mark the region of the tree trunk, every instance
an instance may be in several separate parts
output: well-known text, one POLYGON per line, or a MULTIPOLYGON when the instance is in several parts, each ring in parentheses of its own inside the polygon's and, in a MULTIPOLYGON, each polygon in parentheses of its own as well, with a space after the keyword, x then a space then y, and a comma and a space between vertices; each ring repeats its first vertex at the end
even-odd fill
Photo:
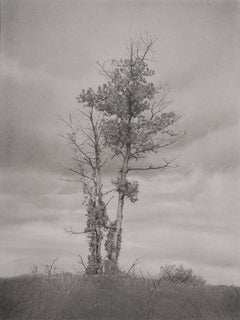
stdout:
POLYGON ((127 151, 126 155, 120 175, 117 188, 118 188, 118 199, 117 216, 115 221, 111 224, 110 228, 111 228, 108 234, 108 237, 106 249, 108 253, 108 257, 111 271, 115 271, 117 268, 117 264, 120 251, 121 243, 122 224, 123 218, 123 210, 125 195, 125 185, 128 166, 128 155, 129 151, 127 151))
POLYGON ((118 197, 118 201, 117 216, 115 228, 113 236, 113 249, 111 257, 111 260, 116 264, 118 259, 120 248, 120 244, 121 238, 120 240, 121 235, 122 225, 123 215, 124 197, 125 197, 123 192, 120 192, 118 197))
POLYGON ((90 274, 94 275, 102 273, 103 268, 102 264, 101 249, 101 238, 100 240, 101 234, 97 231, 99 230, 95 230, 89 234, 89 249, 90 253, 88 256, 88 260, 87 273, 90 274))
POLYGON ((89 205, 88 219, 90 223, 89 224, 89 228, 91 231, 89 237, 89 248, 90 254, 88 257, 88 263, 87 272, 90 274, 97 274, 102 273, 103 269, 101 246, 103 238, 103 233, 102 229, 105 227, 106 219, 105 208, 102 197, 102 188, 101 165, 101 152, 99 146, 97 142, 98 138, 95 131, 95 139, 96 143, 94 147, 95 151, 95 185, 93 198, 92 205, 93 206, 89 205))
MULTIPOLYGON (((115 221, 111 225, 112 228, 108 234, 108 238, 105 244, 105 247, 108 253, 109 264, 112 271, 116 271, 118 266, 117 265, 121 247, 121 237, 122 229, 123 211, 124 201, 126 194, 126 179, 131 150, 131 140, 130 136, 132 115, 130 111, 130 115, 128 120, 127 129, 129 137, 129 141, 126 145, 126 151, 123 162, 118 181, 117 180, 118 199, 117 216, 115 221)), ((129 106, 130 108, 130 103, 129 106)))

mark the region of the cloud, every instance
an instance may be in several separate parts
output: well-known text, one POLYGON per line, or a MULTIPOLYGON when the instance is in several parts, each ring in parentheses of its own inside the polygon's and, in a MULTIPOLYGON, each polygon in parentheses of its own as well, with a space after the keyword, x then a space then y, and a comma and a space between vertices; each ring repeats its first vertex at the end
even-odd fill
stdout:
POLYGON ((170 262, 183 263, 187 265, 210 267, 219 266, 225 267, 240 265, 239 254, 239 235, 240 217, 236 214, 239 212, 240 204, 238 198, 239 176, 239 170, 226 173, 217 173, 210 175, 200 171, 196 171, 188 176, 177 174, 161 176, 149 179, 139 178, 141 190, 138 203, 134 205, 127 204, 124 217, 124 235, 123 248, 125 259, 129 260, 132 254, 132 259, 143 257, 143 265, 152 263, 151 269, 156 273, 161 264, 170 262))
POLYGON ((234 125, 238 125, 239 121, 239 109, 240 97, 238 87, 239 87, 240 79, 237 71, 239 68, 239 62, 235 57, 232 61, 229 57, 228 63, 220 64, 216 70, 209 70, 203 75, 199 77, 198 70, 191 69, 191 73, 195 78, 195 82, 191 81, 191 86, 189 87, 184 78, 180 79, 172 91, 171 96, 174 100, 172 107, 180 113, 182 117, 179 122, 179 128, 186 131, 186 135, 178 145, 184 146, 184 145, 192 143, 214 131, 221 130, 234 125), (182 82, 182 87, 180 91, 176 86, 182 82))
POLYGON ((83 200, 81 192, 81 186, 75 183, 72 184, 59 180, 57 176, 53 173, 45 172, 41 172, 34 170, 9 170, 1 170, 2 181, 0 191, 0 197, 2 205, 0 211, 0 217, 1 227, 5 228, 6 226, 26 224, 33 222, 38 222, 43 221, 51 223, 62 222, 63 228, 75 222, 83 223, 84 219, 85 209, 82 205, 83 200))
POLYGON ((130 223, 151 223, 154 217, 162 223, 172 224, 182 227, 186 222, 186 228, 188 228, 190 223, 194 223, 214 228, 218 226, 222 226, 225 232, 224 227, 232 226, 234 229, 239 218, 235 213, 238 212, 240 203, 238 199, 238 187, 240 176, 239 168, 234 170, 226 172, 217 172, 210 174, 200 170, 195 170, 187 175, 180 173, 175 173, 164 175, 159 174, 150 178, 136 177, 140 185, 139 201, 133 205, 129 205, 128 211, 131 213, 127 217, 130 223), (154 209, 152 210, 147 210, 148 207, 154 209), (142 214, 138 215, 139 209, 142 214), (158 199, 158 201, 153 200, 158 199))
POLYGON ((179 159, 180 165, 180 170, 188 171, 194 170, 196 168, 204 170, 208 172, 213 172, 233 170, 239 166, 240 162, 240 152, 239 139, 240 125, 233 125, 224 128, 224 127, 214 131, 210 131, 204 136, 200 138, 193 143, 181 149, 181 155, 179 159))
POLYGON ((44 270, 44 265, 52 263, 54 258, 58 257, 57 265, 59 269, 74 271, 73 266, 79 269, 78 260, 78 254, 81 253, 84 257, 87 253, 86 251, 87 245, 85 237, 70 237, 60 225, 43 222, 34 222, 29 224, 19 226, 19 225, 10 227, 1 230, 0 254, 1 268, 0 276, 11 276, 24 273, 28 273, 32 270, 34 265, 37 265, 39 270, 44 270))
POLYGON ((22 67, 16 60, 10 60, 3 57, 3 68, 4 84, 2 112, 3 116, 1 119, 1 137, 2 141, 1 148, 1 166, 33 168, 34 167, 40 170, 60 171, 56 162, 61 160, 67 160, 69 151, 64 145, 61 140, 57 135, 61 132, 60 120, 57 119, 57 115, 65 114, 68 104, 70 113, 76 105, 74 98, 76 96, 77 86, 73 81, 68 81, 51 76, 43 69, 31 69, 22 67))
MULTIPOLYGON (((62 172, 57 163, 67 164, 71 160, 71 156, 69 149, 64 142, 58 135, 63 132, 66 132, 66 128, 59 118, 61 116, 65 118, 69 113, 76 115, 76 110, 79 106, 75 98, 84 85, 84 80, 77 82, 60 76, 58 77, 53 75, 43 67, 35 68, 23 67, 18 60, 7 58, 2 55, 3 87, 3 92, 2 97, 3 103, 1 107, 3 116, 0 121, 1 123, 0 131, 2 143, 1 144, 1 150, 0 165, 6 167, 33 168, 45 171, 62 172)), ((81 117, 77 114, 78 120, 82 121, 81 117)))

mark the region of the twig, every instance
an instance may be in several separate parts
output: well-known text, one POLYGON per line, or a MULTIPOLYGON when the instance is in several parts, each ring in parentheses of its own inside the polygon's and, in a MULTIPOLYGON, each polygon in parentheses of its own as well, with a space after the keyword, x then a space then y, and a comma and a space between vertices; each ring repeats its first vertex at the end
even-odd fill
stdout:
POLYGON ((80 232, 73 231, 72 227, 70 226, 69 225, 69 230, 67 229, 65 229, 66 232, 74 235, 84 234, 87 233, 86 231, 80 232))
POLYGON ((141 258, 139 258, 135 260, 129 269, 126 274, 126 276, 128 276, 130 272, 134 267, 140 263, 141 258))
POLYGON ((84 268, 86 272, 87 268, 85 264, 81 255, 80 254, 78 255, 81 261, 81 264, 84 268))

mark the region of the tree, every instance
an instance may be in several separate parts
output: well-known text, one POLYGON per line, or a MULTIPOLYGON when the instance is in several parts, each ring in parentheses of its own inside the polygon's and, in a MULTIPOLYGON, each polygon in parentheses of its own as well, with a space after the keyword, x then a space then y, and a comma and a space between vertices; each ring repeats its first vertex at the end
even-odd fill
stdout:
POLYGON ((94 95, 94 107, 104 114, 104 128, 103 132, 106 146, 111 150, 113 157, 117 157, 120 161, 120 167, 116 178, 113 182, 118 195, 118 202, 116 218, 111 224, 105 245, 107 252, 107 256, 112 265, 116 267, 120 251, 124 202, 126 198, 133 202, 137 201, 138 187, 138 182, 128 180, 129 173, 134 171, 163 170, 169 168, 174 159, 168 159, 162 158, 161 162, 154 165, 143 166, 135 163, 143 159, 150 153, 156 153, 163 148, 168 146, 178 141, 184 135, 173 130, 173 126, 179 117, 174 111, 166 112, 166 109, 169 105, 169 101, 166 100, 167 93, 166 86, 162 85, 157 87, 148 79, 154 75, 154 70, 149 68, 149 56, 154 46, 156 39, 147 34, 134 41, 130 41, 128 48, 128 55, 126 59, 114 60, 111 61, 111 68, 107 69, 103 64, 102 69, 107 78, 108 82, 98 87, 97 91, 94 95))
POLYGON ((156 86, 148 79, 156 73, 149 67, 150 61, 149 56, 157 40, 147 34, 134 41, 130 41, 128 48, 128 54, 126 58, 118 60, 112 60, 109 68, 99 64, 108 82, 100 86, 95 91, 91 88, 82 91, 77 100, 91 111, 88 115, 84 113, 90 122, 90 133, 82 129, 81 132, 86 136, 88 147, 92 151, 86 151, 83 144, 79 144, 76 139, 77 133, 70 122, 66 123, 72 131, 66 138, 76 155, 75 160, 79 169, 69 170, 80 175, 84 188, 84 192, 87 197, 88 219, 88 226, 85 232, 89 232, 90 246, 89 266, 97 264, 101 270, 102 261, 100 257, 101 243, 104 229, 108 232, 105 247, 110 268, 114 270, 117 266, 121 245, 123 213, 124 204, 127 198, 132 202, 138 201, 138 182, 134 180, 129 180, 129 173, 136 171, 163 170, 169 168, 175 159, 162 159, 159 163, 143 166, 141 160, 151 153, 156 153, 160 150, 178 141, 184 134, 174 131, 174 125, 180 117, 173 111, 168 112, 164 110, 171 104, 167 99, 168 90, 165 85, 156 86), (118 196, 118 203, 115 218, 111 223, 106 214, 102 191, 101 170, 106 161, 102 162, 102 152, 107 147, 111 152, 111 159, 118 158, 120 166, 116 176, 112 181, 118 196), (98 120, 93 120, 94 112, 98 114, 98 120))
POLYGON ((90 274, 98 274, 103 271, 102 248, 102 243, 104 230, 107 226, 108 218, 106 211, 106 205, 103 199, 104 196, 101 171, 107 160, 108 159, 102 160, 102 154, 103 140, 102 136, 103 126, 103 116, 96 111, 93 104, 89 98, 91 95, 91 89, 83 93, 78 97, 78 101, 88 108, 88 112, 81 111, 81 115, 85 117, 86 126, 83 128, 81 123, 73 121, 71 114, 68 120, 61 118, 61 119, 67 127, 69 132, 61 135, 65 140, 73 152, 74 156, 73 158, 75 165, 72 167, 64 167, 72 173, 78 175, 78 180, 75 180, 68 178, 67 181, 78 181, 83 185, 84 203, 87 208, 87 226, 83 232, 76 232, 71 229, 67 231, 73 234, 79 234, 86 233, 89 240, 89 247, 88 264, 85 271, 90 274), (89 102, 86 104, 86 99, 89 102))

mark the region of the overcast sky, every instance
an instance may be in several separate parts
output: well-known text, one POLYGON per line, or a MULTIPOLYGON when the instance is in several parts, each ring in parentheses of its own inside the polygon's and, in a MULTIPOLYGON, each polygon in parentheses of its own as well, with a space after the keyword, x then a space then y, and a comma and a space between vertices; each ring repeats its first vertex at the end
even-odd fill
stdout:
MULTIPOLYGON (((163 174, 157 172, 153 175, 137 176, 140 186, 139 202, 127 205, 125 209, 123 241, 120 265, 127 269, 135 259, 141 258, 141 271, 157 274, 161 265, 172 263, 191 267, 212 283, 240 284, 240 263, 239 136, 239 88, 240 82, 239 1, 84 1, 4 0, 2 4, 1 22, 2 26, 1 42, 2 106, 0 121, 1 151, 0 155, 1 169, 0 258, 0 276, 10 276, 28 272, 35 263, 41 267, 58 257, 58 267, 73 271, 73 267, 78 268, 77 255, 87 256, 87 242, 84 236, 71 237, 63 230, 70 225, 77 230, 84 230, 85 216, 80 185, 63 182, 58 179, 62 173, 56 162, 67 163, 71 155, 58 136, 61 126, 54 114, 67 115, 78 107, 75 99, 82 88, 95 87, 104 81, 97 68, 96 62, 125 56, 125 40, 137 33, 147 31, 159 38, 155 52, 157 81, 168 82, 171 89, 172 107, 183 115, 178 127, 187 131, 186 137, 171 149, 167 150, 168 154, 179 155, 179 167, 163 174)), ((109 215, 114 216, 114 201, 109 208, 109 215)), ((104 179, 111 177, 112 171, 104 179)))

